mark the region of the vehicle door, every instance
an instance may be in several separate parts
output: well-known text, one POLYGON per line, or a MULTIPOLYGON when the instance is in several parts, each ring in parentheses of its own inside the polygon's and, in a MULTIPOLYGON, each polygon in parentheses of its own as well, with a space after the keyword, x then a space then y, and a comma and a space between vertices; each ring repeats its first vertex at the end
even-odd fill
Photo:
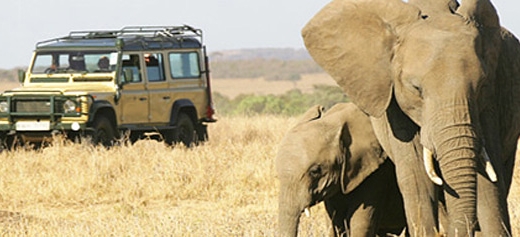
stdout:
POLYGON ((173 91, 173 100, 188 99, 193 103, 200 117, 206 112, 206 106, 208 105, 207 86, 206 82, 202 76, 202 71, 203 65, 201 65, 201 58, 200 51, 196 50, 182 50, 177 51, 168 52, 169 71, 171 80, 170 81, 170 87, 173 91))
POLYGON ((172 105, 173 103, 170 90, 168 87, 168 82, 166 81, 164 63, 164 56, 162 53, 154 52, 144 53, 147 82, 147 86, 149 94, 150 122, 157 125, 169 125, 172 105))
POLYGON ((121 91, 121 98, 119 102, 121 107, 120 120, 123 124, 141 124, 149 122, 149 96, 146 87, 145 81, 143 78, 142 61, 138 53, 129 53, 127 54, 123 54, 122 59, 122 79, 125 83, 121 91), (132 69, 133 74, 132 78, 125 78, 124 71, 129 69, 132 69))

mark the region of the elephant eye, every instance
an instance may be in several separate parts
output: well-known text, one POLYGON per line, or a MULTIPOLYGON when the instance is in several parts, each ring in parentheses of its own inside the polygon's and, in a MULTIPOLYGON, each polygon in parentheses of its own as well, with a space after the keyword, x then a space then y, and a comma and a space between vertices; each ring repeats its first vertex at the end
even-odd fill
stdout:
POLYGON ((422 97, 422 92, 423 89, 421 85, 421 81, 420 78, 415 78, 415 77, 413 78, 408 78, 410 79, 406 81, 408 82, 405 82, 407 88, 414 91, 415 94, 421 97, 422 97))
POLYGON ((422 93, 422 88, 418 87, 420 86, 414 85, 413 84, 413 88, 419 92, 420 93, 422 93))
POLYGON ((309 169, 309 175, 313 178, 317 178, 321 177, 322 173, 322 169, 320 165, 315 165, 309 169))
POLYGON ((417 92, 418 96, 420 96, 422 99, 422 88, 416 85, 412 85, 413 89, 417 92))

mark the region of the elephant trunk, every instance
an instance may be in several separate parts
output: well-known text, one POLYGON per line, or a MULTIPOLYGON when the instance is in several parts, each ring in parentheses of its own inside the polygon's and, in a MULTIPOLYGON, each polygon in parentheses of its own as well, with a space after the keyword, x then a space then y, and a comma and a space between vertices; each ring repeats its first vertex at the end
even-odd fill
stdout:
POLYGON ((449 236, 468 236, 468 234, 473 233, 476 221, 476 154, 472 148, 453 148, 438 154, 438 159, 445 183, 444 187, 446 199, 446 203, 450 219, 449 236))
POLYGON ((302 197, 294 193, 294 189, 287 186, 282 185, 280 189, 279 204, 278 210, 279 210, 278 220, 279 236, 284 237, 296 237, 297 235, 300 218, 301 214, 305 207, 297 201, 302 200, 302 197))
MULTIPOLYGON (((293 211, 289 210, 283 210, 285 209, 289 209, 289 207, 279 207, 279 236, 288 237, 295 237, 297 236, 299 221, 301 213, 302 212, 294 213, 293 211)), ((293 208, 293 210, 297 210, 295 209, 293 208)))
POLYGON ((477 174, 476 170, 477 164, 476 160, 481 147, 481 145, 477 137, 467 104, 453 108, 439 111, 434 118, 444 118, 449 117, 451 121, 435 121, 432 123, 434 127, 428 127, 424 130, 430 130, 431 140, 431 144, 435 150, 440 169, 444 180, 444 188, 450 225, 448 229, 448 236, 472 236, 474 232, 476 221, 476 208, 477 174), (450 116, 438 114, 448 112, 450 116))

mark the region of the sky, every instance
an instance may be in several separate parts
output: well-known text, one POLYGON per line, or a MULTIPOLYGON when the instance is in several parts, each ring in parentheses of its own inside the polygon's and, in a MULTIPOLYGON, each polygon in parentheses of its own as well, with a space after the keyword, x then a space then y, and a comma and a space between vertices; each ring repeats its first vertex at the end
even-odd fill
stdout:
MULTIPOLYGON (((210 52, 222 50, 250 48, 304 48, 300 33, 301 29, 311 17, 331 0, 150 0, 146 1, 140 0, 44 0, 9 0, 2 2, 0 10, 0 69, 10 69, 16 67, 27 67, 36 42, 67 35, 70 31, 89 30, 117 30, 125 26, 146 25, 191 25, 204 31, 204 40, 210 52)), ((494 0, 493 3, 499 13, 502 25, 509 29, 516 35, 520 35, 520 0, 494 0)))

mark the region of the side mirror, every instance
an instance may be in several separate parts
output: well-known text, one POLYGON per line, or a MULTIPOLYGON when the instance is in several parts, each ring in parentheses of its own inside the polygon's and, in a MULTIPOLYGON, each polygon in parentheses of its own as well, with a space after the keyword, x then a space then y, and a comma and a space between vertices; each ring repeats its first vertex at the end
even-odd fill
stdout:
POLYGON ((18 79, 20 83, 23 83, 26 75, 26 72, 25 71, 20 69, 19 71, 18 69, 18 79))

